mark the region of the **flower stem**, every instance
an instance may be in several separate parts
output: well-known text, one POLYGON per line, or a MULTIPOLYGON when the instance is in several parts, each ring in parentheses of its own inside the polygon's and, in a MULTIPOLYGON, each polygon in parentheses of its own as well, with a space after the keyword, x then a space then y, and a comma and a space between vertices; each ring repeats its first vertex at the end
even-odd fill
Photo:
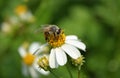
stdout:
POLYGON ((51 69, 48 70, 57 78, 62 78, 60 77, 54 73, 51 69))
POLYGON ((73 78, 72 74, 67 64, 66 66, 67 70, 70 76, 70 78, 73 78))
POLYGON ((82 65, 78 66, 78 78, 80 78, 80 74, 81 66, 82 65))
POLYGON ((80 78, 80 70, 78 70, 78 78, 80 78))

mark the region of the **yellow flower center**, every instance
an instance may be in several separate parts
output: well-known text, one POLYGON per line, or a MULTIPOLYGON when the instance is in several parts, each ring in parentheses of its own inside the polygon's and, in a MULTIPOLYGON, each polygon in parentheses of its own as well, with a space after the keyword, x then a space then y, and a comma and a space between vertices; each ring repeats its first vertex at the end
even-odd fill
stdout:
POLYGON ((50 39, 47 40, 50 45, 55 48, 55 47, 59 47, 65 43, 65 35, 62 30, 60 33, 56 35, 52 34, 48 37, 50 39))
POLYGON ((29 53, 28 52, 24 58, 23 57, 23 62, 27 65, 32 65, 35 58, 35 56, 29 53))
POLYGON ((20 5, 16 7, 15 12, 16 14, 20 15, 24 13, 26 13, 27 9, 28 8, 24 5, 20 5))

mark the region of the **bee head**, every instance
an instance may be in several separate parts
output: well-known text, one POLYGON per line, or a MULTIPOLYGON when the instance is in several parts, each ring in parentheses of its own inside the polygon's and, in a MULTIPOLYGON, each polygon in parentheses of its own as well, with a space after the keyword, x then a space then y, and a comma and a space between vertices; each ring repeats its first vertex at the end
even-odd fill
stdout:
POLYGON ((43 31, 44 33, 51 34, 59 34, 61 30, 58 26, 54 25, 46 25, 45 27, 44 25, 43 31))
POLYGON ((45 39, 48 40, 52 37, 56 38, 55 39, 60 35, 61 31, 61 30, 58 26, 54 25, 47 25, 43 27, 43 31, 45 36, 45 39))

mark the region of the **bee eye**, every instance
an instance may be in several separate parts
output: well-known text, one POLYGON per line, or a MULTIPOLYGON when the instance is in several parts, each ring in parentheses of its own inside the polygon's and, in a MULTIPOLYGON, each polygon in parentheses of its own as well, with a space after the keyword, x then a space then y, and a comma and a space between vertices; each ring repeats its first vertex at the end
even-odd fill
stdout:
POLYGON ((61 30, 60 28, 57 32, 57 34, 60 34, 61 30))

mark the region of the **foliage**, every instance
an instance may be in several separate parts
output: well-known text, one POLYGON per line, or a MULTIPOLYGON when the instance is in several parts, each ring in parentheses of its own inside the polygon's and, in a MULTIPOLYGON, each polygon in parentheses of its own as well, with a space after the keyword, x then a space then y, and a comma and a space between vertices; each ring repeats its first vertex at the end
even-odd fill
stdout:
MULTIPOLYGON (((119 78, 120 76, 119 71, 120 73, 120 47, 119 49, 120 43, 120 35, 119 37, 120 29, 119 23, 120 21, 120 10, 119 12, 120 4, 120 0, 10 0, 4 1, 6 0, 0 0, 0 29, 1 27, 0 35, 0 78, 24 78, 21 71, 21 58, 18 53, 18 47, 25 41, 31 42, 36 41, 43 43, 45 42, 43 35, 39 29, 41 25, 48 24, 55 24, 57 25, 64 30, 66 35, 72 34, 76 35, 87 45, 87 49, 85 53, 83 51, 82 53, 85 57, 85 62, 81 69, 81 78, 119 78), (3 32, 2 31, 2 23, 7 20, 12 16, 17 16, 14 11, 17 6, 18 5, 26 5, 33 15, 35 19, 33 22, 27 22, 19 20, 18 28, 13 28, 12 32, 7 33, 3 32)), ((69 76, 65 66, 61 67, 58 67, 60 68, 53 70, 58 76, 62 76, 62 78, 69 78, 69 76)), ((71 71, 74 78, 77 78, 77 72, 74 68, 76 67, 72 66, 69 66, 71 71)), ((50 74, 49 76, 40 75, 40 78, 57 78, 53 76, 55 75, 50 74)))

